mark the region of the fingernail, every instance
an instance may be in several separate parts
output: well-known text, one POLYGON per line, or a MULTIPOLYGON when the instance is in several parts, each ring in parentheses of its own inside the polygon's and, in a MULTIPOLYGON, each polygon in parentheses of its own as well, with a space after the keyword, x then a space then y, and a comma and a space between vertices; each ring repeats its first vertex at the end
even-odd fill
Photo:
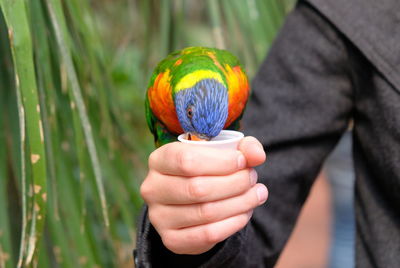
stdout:
POLYGON ((268 191, 266 187, 263 185, 259 185, 257 189, 257 193, 259 202, 259 204, 263 204, 267 199, 268 195, 268 191))
POLYGON ((250 172, 249 176, 250 178, 250 182, 251 186, 255 185, 257 181, 258 177, 258 175, 255 169, 251 169, 250 172))
POLYGON ((245 168, 246 166, 246 160, 243 154, 241 153, 239 153, 238 160, 238 168, 241 169, 245 168))

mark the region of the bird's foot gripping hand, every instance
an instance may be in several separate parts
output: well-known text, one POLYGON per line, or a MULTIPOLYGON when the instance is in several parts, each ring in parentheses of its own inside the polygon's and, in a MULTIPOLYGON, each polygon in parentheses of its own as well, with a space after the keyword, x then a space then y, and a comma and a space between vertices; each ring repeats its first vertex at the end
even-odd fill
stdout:
POLYGON ((262 184, 257 183, 257 172, 252 168, 265 162, 265 153, 262 146, 255 138, 246 137, 239 143, 239 150, 225 150, 202 147, 176 142, 165 145, 154 151, 149 157, 149 172, 141 187, 141 194, 148 206, 148 214, 150 221, 159 234, 165 247, 177 254, 201 254, 213 248, 216 244, 226 239, 243 228, 248 223, 254 208, 262 204, 266 201, 268 193, 266 187, 262 184))

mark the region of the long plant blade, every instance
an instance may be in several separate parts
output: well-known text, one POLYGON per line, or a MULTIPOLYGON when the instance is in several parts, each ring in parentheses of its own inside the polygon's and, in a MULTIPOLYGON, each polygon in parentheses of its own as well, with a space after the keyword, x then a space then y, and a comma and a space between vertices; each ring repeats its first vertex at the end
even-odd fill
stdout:
POLYGON ((103 217, 104 222, 107 228, 109 225, 109 220, 107 208, 107 203, 104 189, 102 173, 91 126, 82 96, 81 90, 69 50, 67 46, 65 22, 61 11, 56 12, 56 7, 61 7, 61 3, 57 0, 45 0, 55 34, 60 54, 62 61, 65 65, 67 76, 70 84, 71 94, 73 98, 70 106, 76 106, 78 111, 84 133, 85 139, 88 149, 96 181, 98 193, 100 198, 103 217))
POLYGON ((0 108, 3 112, 0 115, 0 268, 8 268, 15 267, 15 248, 12 247, 12 229, 11 218, 13 217, 8 208, 13 201, 8 194, 9 188, 8 186, 11 181, 9 174, 11 168, 8 167, 12 161, 8 160, 9 152, 9 148, 7 145, 7 131, 9 128, 7 122, 11 116, 9 114, 7 108, 9 101, 9 96, 5 91, 12 92, 13 84, 11 80, 12 75, 11 66, 12 59, 8 38, 8 33, 2 13, 0 11, 0 56, 0 73, 2 74, 0 77, 0 108))
MULTIPOLYGON (((23 217, 23 234, 21 240, 21 253, 18 265, 22 265, 22 257, 24 256, 26 266, 36 265, 37 257, 37 246, 42 233, 46 212, 47 191, 46 178, 46 166, 43 130, 34 69, 32 49, 32 44, 26 10, 25 1, 21 0, 12 1, 10 0, 1 0, 0 4, 8 29, 10 46, 13 57, 15 77, 15 87, 17 91, 17 96, 21 136, 21 148, 22 174, 25 173, 25 156, 24 147, 26 142, 25 135, 25 121, 26 123, 26 133, 29 138, 29 149, 32 180, 28 193, 24 192, 24 185, 22 188, 22 194, 23 198, 29 198, 32 204, 31 221, 31 227, 26 242, 25 237, 27 230, 26 218, 27 212, 23 217), (25 252, 24 248, 24 243, 28 244, 25 252)), ((22 182, 25 183, 25 176, 22 175, 22 182)))
MULTIPOLYGON (((16 267, 13 264, 13 255, 11 243, 10 215, 8 211, 9 203, 7 192, 7 185, 9 181, 7 174, 7 149, 6 132, 3 130, 7 127, 5 121, 7 114, 1 112, 0 117, 0 268, 16 267)), ((0 52, 4 56, 0 61, 0 73, 3 74, 0 78, 0 107, 6 107, 6 102, 5 89, 10 86, 7 80, 9 74, 6 70, 7 58, 10 58, 8 44, 3 32, 0 30, 0 52), (7 47, 7 52, 5 48, 5 47, 7 47)), ((5 28, 4 21, 2 16, 0 13, 0 29, 3 29, 5 28)))
POLYGON ((219 3, 218 1, 210 0, 208 0, 207 3, 208 10, 210 17, 212 26, 212 30, 215 43, 216 47, 221 49, 225 49, 226 48, 224 39, 223 34, 221 23, 219 3))

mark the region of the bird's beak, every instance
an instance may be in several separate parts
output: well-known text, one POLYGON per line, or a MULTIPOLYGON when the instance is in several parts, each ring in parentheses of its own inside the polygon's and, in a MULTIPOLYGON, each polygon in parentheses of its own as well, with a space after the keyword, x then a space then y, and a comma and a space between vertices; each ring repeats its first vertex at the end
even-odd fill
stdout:
POLYGON ((209 141, 210 139, 211 138, 205 137, 202 136, 204 135, 192 134, 194 133, 189 133, 187 134, 187 138, 188 140, 199 141, 209 141))

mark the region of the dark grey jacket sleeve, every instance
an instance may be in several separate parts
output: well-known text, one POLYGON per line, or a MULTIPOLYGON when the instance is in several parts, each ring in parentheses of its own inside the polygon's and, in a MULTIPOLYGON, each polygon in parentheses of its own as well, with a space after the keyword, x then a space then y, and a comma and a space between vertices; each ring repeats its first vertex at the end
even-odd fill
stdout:
POLYGON ((163 247, 159 237, 144 214, 138 234, 137 254, 139 267, 273 267, 285 243, 291 232, 299 212, 308 194, 314 180, 325 158, 346 128, 351 115, 352 105, 352 88, 347 45, 340 33, 311 6, 305 2, 300 2, 294 11, 290 14, 253 83, 253 93, 243 120, 245 134, 257 137, 263 144, 267 153, 267 163, 258 169, 261 182, 267 185, 270 193, 269 199, 263 206, 256 209, 251 221, 245 228, 217 246, 209 252, 196 256, 175 255, 163 247))

